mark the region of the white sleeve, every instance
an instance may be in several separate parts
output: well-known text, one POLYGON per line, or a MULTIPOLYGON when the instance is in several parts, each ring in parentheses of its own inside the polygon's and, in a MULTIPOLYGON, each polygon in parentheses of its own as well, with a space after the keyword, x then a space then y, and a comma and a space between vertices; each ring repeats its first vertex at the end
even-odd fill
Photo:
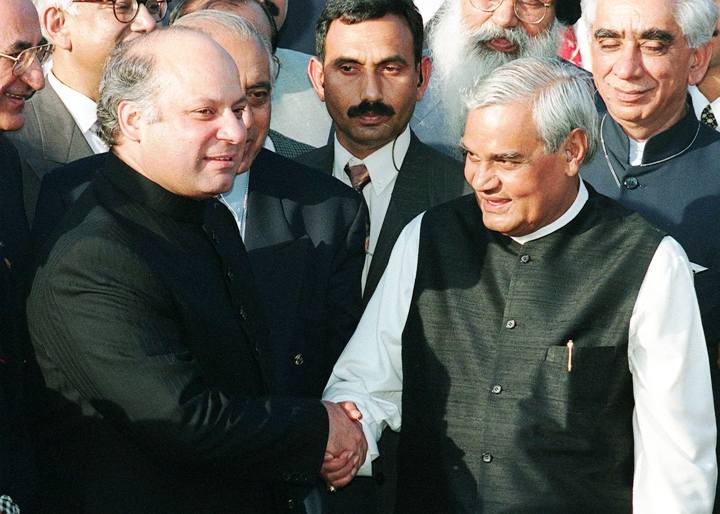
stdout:
POLYGON ((633 491, 633 510, 634 514, 663 512, 682 513, 710 513, 713 507, 717 474, 717 465, 715 452, 716 428, 708 358, 690 264, 681 246, 669 236, 661 241, 653 257, 638 295, 630 321, 628 356, 632 376, 635 407, 633 418, 635 465, 633 491))
POLYGON ((354 401, 363 415, 362 422, 369 448, 366 460, 358 474, 366 476, 371 474, 371 461, 378 456, 377 442, 386 426, 398 432, 401 428, 401 404, 403 377, 402 370, 402 336, 411 303, 417 267, 422 213, 406 226, 395 244, 386 269, 374 293, 367 306, 355 332, 335 365, 322 399, 335 402, 354 401))

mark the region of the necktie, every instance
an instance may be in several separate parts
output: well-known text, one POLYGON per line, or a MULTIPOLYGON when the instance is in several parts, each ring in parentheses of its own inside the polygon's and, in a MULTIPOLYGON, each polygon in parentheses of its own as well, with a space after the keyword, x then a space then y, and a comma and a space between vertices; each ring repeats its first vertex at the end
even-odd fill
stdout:
POLYGON ((345 167, 345 172, 351 180, 352 187, 358 192, 362 192, 363 188, 371 181, 369 172, 364 164, 352 165, 347 164, 345 167))
POLYGON ((719 126, 713 112, 710 104, 708 104, 703 110, 701 114, 701 121, 709 126, 710 128, 715 129, 719 126))
MULTIPOLYGON (((369 172, 364 164, 360 164, 351 166, 348 162, 345 167, 344 170, 350 179, 353 188, 362 195, 362 189, 371 181, 369 172)), ((366 254, 368 253, 369 245, 370 225, 369 210, 366 208, 366 226, 365 249, 366 254)))

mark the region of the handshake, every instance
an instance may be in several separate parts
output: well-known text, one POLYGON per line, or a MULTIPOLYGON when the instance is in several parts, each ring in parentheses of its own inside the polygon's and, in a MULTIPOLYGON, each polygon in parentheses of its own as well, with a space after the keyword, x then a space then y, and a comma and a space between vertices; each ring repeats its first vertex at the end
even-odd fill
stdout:
POLYGON ((321 475, 328 485, 329 490, 347 485, 354 477, 364 462, 368 448, 360 421, 362 414, 353 402, 332 403, 327 401, 323 401, 329 416, 329 435, 323 465, 321 469, 321 475))

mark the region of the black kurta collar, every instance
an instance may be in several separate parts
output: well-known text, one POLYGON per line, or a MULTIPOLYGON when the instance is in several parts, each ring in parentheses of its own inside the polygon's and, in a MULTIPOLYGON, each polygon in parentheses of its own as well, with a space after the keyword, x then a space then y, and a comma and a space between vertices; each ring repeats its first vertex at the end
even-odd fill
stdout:
POLYGON ((125 203, 129 197, 134 202, 184 222, 197 223, 203 223, 203 202, 174 194, 148 179, 129 166, 112 152, 110 152, 104 167, 99 171, 98 180, 101 185, 105 180, 113 187, 120 190, 128 198, 120 198, 116 195, 103 195, 103 201, 117 207, 125 203))

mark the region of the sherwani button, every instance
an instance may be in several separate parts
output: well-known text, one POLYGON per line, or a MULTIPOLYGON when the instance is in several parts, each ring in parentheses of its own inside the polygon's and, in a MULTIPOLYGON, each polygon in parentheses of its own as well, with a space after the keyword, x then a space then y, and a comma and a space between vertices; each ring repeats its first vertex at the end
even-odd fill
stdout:
POLYGON ((639 186, 639 182, 637 178, 635 177, 627 177, 629 178, 625 179, 624 184, 626 188, 631 190, 635 189, 639 186))
POLYGON ((502 392, 502 386, 498 385, 496 385, 492 387, 491 392, 494 394, 498 394, 502 392))
POLYGON ((304 362, 304 358, 302 354, 299 354, 294 357, 294 364, 297 366, 299 366, 303 364, 304 362))
POLYGON ((507 329, 513 329, 516 325, 516 324, 515 320, 512 319, 507 321, 505 326, 506 326, 507 329))

